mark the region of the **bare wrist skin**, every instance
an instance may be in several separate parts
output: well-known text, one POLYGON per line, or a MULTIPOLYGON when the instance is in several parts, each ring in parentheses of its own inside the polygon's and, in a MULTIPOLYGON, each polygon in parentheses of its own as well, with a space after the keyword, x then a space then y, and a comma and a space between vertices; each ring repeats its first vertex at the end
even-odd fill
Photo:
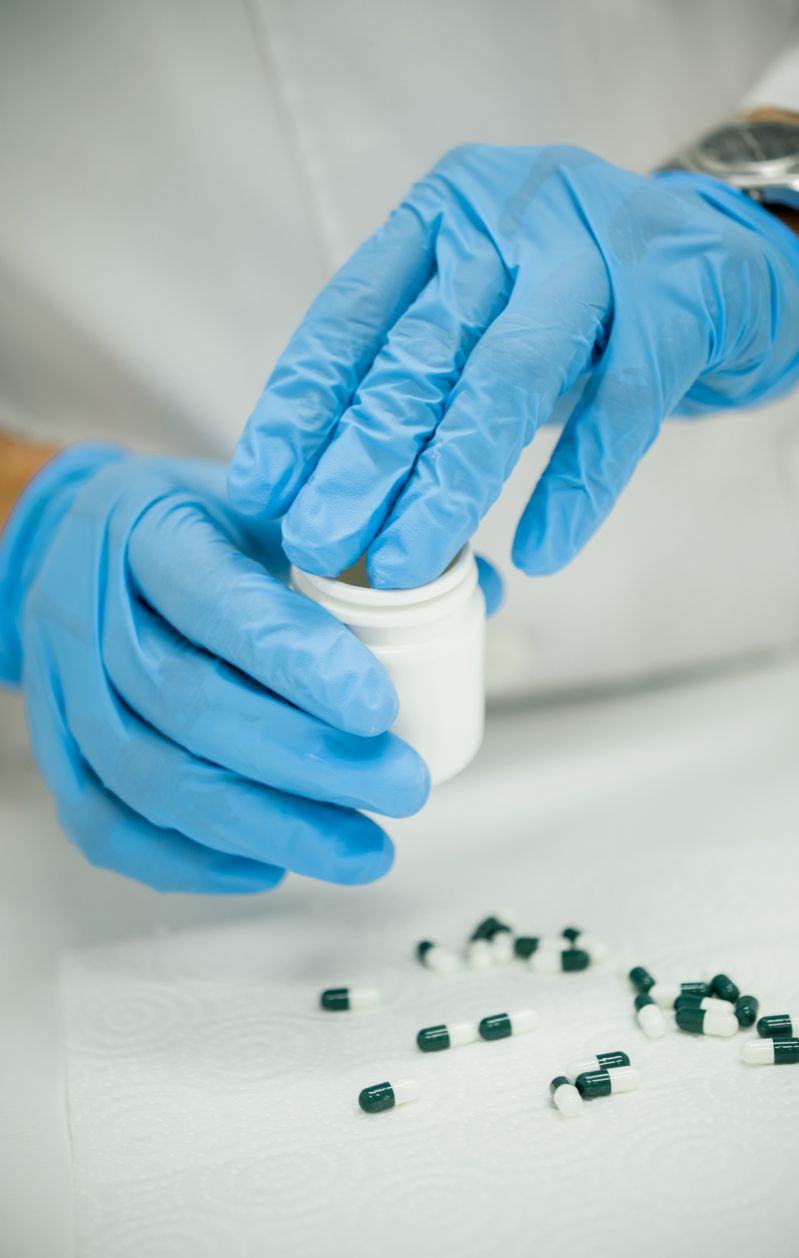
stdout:
POLYGON ((16 501, 28 483, 44 464, 59 453, 60 447, 36 445, 0 432, 0 531, 2 531, 16 501))
MULTIPOLYGON (((799 126, 799 114, 778 108, 770 108, 766 107, 748 111, 740 115, 742 121, 772 121, 783 122, 799 126)), ((799 235, 799 211, 787 206, 770 203, 762 206, 779 219, 797 235, 799 235)))

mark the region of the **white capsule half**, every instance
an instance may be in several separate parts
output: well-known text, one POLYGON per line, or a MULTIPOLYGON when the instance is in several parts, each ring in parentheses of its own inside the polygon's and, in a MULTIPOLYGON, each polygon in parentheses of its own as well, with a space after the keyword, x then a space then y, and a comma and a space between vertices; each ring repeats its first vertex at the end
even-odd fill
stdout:
POLYGON ((607 1071, 610 1079, 611 1093, 619 1093, 637 1089, 640 1083, 640 1077, 638 1071, 632 1067, 618 1067, 607 1071))
POLYGON ((568 1083, 563 1083, 555 1089, 552 1095, 553 1100, 560 1113, 569 1118, 579 1115, 584 1104, 583 1099, 576 1087, 568 1083))
POLYGON ((736 1034, 740 1028, 738 1021, 734 1015, 717 1012, 709 1009, 705 1014, 702 1029, 702 1034, 723 1037, 729 1037, 736 1034))
POLYGON ((496 932, 491 942, 492 950, 492 959, 494 964, 506 964, 513 960, 514 954, 514 943, 513 936, 510 931, 502 930, 496 932))
POLYGON ((609 946, 606 941, 594 935, 587 932, 581 932, 575 943, 575 947, 588 953, 592 963, 597 964, 605 960, 609 952, 609 946))
POLYGON ((394 1094, 395 1105, 401 1105, 418 1099, 421 1093, 420 1087, 417 1081, 412 1079, 406 1079, 395 1083, 391 1082, 391 1087, 394 1094))
POLYGON ((681 986, 677 984, 656 983, 647 993, 661 1008, 670 1009, 674 1008, 674 1002, 681 993, 681 986))
POLYGON ((478 1038, 478 1031, 476 1026, 469 1022, 463 1022, 454 1024, 447 1023, 447 1029, 451 1048, 454 1048, 475 1042, 478 1038))
POLYGON ((508 1016, 511 1026, 511 1031, 513 1035, 528 1033, 536 1029, 538 1022, 537 1014, 531 1010, 524 1010, 518 1012, 509 1014, 508 1016))
POLYGON ((460 969, 460 961, 456 954, 438 945, 434 945, 425 952, 422 962, 427 968, 439 975, 448 975, 460 969))
POLYGON ((469 941, 467 958, 470 968, 477 971, 485 971, 493 965, 494 956, 492 942, 483 938, 469 941))
POLYGON ((365 987, 361 988, 357 988, 349 987, 349 1006, 350 1010, 359 1010, 369 1008, 380 1002, 380 993, 378 989, 365 987))
POLYGON ((770 1039, 765 1040, 755 1040, 745 1043, 742 1048, 742 1059, 746 1064, 755 1065, 774 1065, 774 1041, 770 1039))
POLYGON ((649 1038, 660 1038, 665 1035, 666 1025, 661 1009, 657 1005, 649 1004, 644 1006, 635 1014, 640 1027, 649 1038))

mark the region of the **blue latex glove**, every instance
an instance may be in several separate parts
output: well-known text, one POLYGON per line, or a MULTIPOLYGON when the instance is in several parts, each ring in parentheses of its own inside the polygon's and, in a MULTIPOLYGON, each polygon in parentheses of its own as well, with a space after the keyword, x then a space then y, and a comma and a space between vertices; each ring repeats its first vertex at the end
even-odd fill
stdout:
POLYGON ((84 446, 65 452, 42 470, 23 494, 0 540, 0 679, 24 685, 33 752, 55 797, 62 828, 91 861, 162 890, 225 894, 262 891, 277 884, 286 869, 333 882, 357 884, 378 878, 392 865, 392 843, 380 827, 356 808, 402 817, 419 809, 428 794, 429 775, 422 759, 388 730, 397 713, 397 695, 383 667, 353 634, 320 607, 288 589, 273 575, 287 572, 276 525, 244 527, 226 503, 223 468, 205 461, 130 457, 112 447, 84 446))
POLYGON ((449 153, 323 290, 282 356, 237 448, 229 476, 229 496, 239 510, 258 520, 282 516, 284 549, 294 563, 316 574, 335 575, 367 550, 367 570, 374 587, 421 585, 440 573, 497 497, 521 451, 551 414, 555 401, 587 371, 592 374, 519 523, 512 552, 513 563, 531 576, 552 573, 573 559, 605 518, 668 414, 695 415, 772 400, 792 387, 799 373, 799 241, 785 226, 742 194, 713 179, 675 172, 644 179, 578 149, 470 146, 449 153))

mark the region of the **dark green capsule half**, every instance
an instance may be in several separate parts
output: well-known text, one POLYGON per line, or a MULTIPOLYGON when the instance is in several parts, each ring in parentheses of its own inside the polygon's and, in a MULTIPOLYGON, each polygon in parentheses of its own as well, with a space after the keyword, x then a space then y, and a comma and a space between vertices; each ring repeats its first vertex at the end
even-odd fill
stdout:
POLYGON ((763 1038, 781 1038, 793 1036, 793 1024, 791 1016, 787 1014, 763 1017, 757 1023, 758 1034, 763 1038))
POLYGON ((572 927, 567 927, 562 932, 562 936, 574 944, 582 932, 580 929, 572 927))
POLYGON ((648 1005, 654 1005, 655 1001, 649 996, 647 992, 640 992, 634 999, 634 1006, 637 1012, 639 1011, 644 1007, 648 1005))
POLYGON ((323 991, 320 997, 320 1004, 323 1009, 334 1011, 349 1010, 349 988, 328 989, 323 991))
POLYGON ((573 1086, 568 1078, 564 1076, 558 1076, 551 1081, 550 1088, 550 1092, 553 1097, 558 1088, 564 1085, 569 1086, 573 1086))
POLYGON ((495 1040, 512 1036, 512 1027, 510 1019, 506 1012, 481 1019, 478 1028, 480 1036, 485 1040, 495 1040))
POLYGON ((492 916, 483 920, 475 929, 471 937, 472 941, 480 939, 484 939, 491 940, 496 932, 501 929, 503 924, 495 917, 492 916))
POLYGON ((639 992, 644 993, 648 992, 655 984, 655 980, 643 966, 637 966, 630 971, 628 976, 633 985, 639 992))
POLYGON ((625 1052, 621 1051, 612 1052, 596 1055, 600 1067, 604 1070, 630 1065, 630 1058, 625 1052))
POLYGON ((583 970, 589 966, 590 962, 590 958, 587 952, 577 949, 570 949, 561 953, 561 964, 562 970, 566 972, 579 971, 583 970))
POLYGON ((419 942, 417 946, 417 956, 420 961, 422 961, 426 955, 434 945, 431 941, 424 940, 419 942))
POLYGON ((740 988, 725 974, 721 973, 714 976, 710 981, 711 992, 720 998, 735 1004, 740 996, 740 988))
POLYGON ((746 1028, 751 1027, 755 1022, 759 1009, 759 1003, 758 999, 750 995, 741 995, 736 1003, 735 1011, 735 1015, 741 1027, 746 1028))
POLYGON ((799 1039, 793 1038, 788 1039, 776 1039, 773 1046, 774 1056, 774 1064, 787 1064, 799 1062, 799 1039))
POLYGON ((435 1052, 450 1048, 450 1039, 447 1026, 443 1024, 419 1030, 416 1039, 419 1049, 424 1052, 435 1052))
POLYGON ((711 995, 711 989, 708 983, 700 981, 684 982, 680 984, 681 995, 694 995, 703 998, 711 995))
POLYGON ((589 1099, 602 1096, 611 1095, 611 1083, 610 1076, 607 1070, 586 1072, 578 1076, 575 1085, 583 1097, 589 1099))
POLYGON ((390 1083, 386 1082, 360 1091, 358 1101, 362 1110, 368 1113, 377 1113, 394 1107, 395 1103, 394 1093, 390 1083))
POLYGON ((523 959, 527 959, 537 950, 540 938, 536 937, 518 936, 514 942, 514 949, 515 955, 523 959))
POLYGON ((695 1033, 703 1033, 703 1027, 705 1016, 705 1010, 698 1008, 683 1007, 676 1011, 676 1021, 678 1026, 683 1030, 695 1033))
POLYGON ((684 994, 677 997, 674 1003, 675 1010, 683 1008, 701 1008, 701 1001, 706 998, 696 995, 688 995, 684 994))

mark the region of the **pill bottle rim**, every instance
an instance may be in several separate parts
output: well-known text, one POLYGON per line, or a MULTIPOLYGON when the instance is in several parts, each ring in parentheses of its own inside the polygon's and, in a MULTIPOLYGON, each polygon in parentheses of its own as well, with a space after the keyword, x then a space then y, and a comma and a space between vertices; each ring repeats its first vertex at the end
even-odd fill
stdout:
POLYGON ((381 607, 399 607, 417 604, 434 599, 453 590, 467 578, 473 562, 471 547, 467 542, 439 577, 422 586, 403 589, 374 589, 351 585, 337 579, 314 575, 292 566, 292 581, 296 575, 300 580, 299 584, 307 583, 331 599, 350 605, 359 605, 370 608, 381 607))
POLYGON ((458 554, 453 564, 436 580, 423 586, 407 590, 372 590, 306 574, 292 566, 290 576, 291 588, 318 603, 343 623, 354 629, 372 632, 420 631, 448 624, 451 616, 460 616, 465 605, 474 600, 478 592, 478 570, 471 548, 467 545, 458 554))

